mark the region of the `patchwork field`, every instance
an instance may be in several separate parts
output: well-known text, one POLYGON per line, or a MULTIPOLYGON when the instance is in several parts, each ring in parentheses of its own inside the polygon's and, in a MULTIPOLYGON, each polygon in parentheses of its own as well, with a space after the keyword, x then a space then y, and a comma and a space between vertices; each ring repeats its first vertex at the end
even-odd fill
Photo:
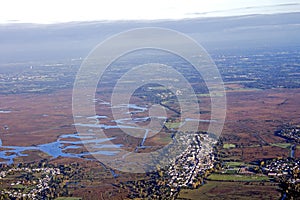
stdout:
POLYGON ((275 183, 245 182, 230 182, 222 181, 224 182, 214 181, 208 181, 207 183, 198 189, 192 190, 182 190, 179 195, 177 199, 194 200, 212 200, 210 199, 219 200, 232 199, 241 200, 264 199, 279 199, 281 195, 277 190, 277 187, 275 183))

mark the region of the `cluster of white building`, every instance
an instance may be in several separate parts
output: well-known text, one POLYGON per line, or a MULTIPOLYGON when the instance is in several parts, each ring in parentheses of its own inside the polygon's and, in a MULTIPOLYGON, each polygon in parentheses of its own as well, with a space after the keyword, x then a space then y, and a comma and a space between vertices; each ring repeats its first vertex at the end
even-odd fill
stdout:
MULTIPOLYGON (((278 176, 276 177, 292 175, 295 171, 300 171, 300 160, 296 160, 287 158, 288 159, 281 159, 273 161, 267 164, 263 167, 263 169, 268 175, 269 176, 278 176)), ((292 181, 295 181, 300 182, 300 179, 296 179, 292 181)))
POLYGON ((177 156, 175 160, 168 170, 168 174, 170 178, 170 186, 175 190, 182 187, 191 187, 194 183, 198 181, 199 175, 204 174, 208 170, 214 167, 214 162, 215 158, 213 152, 213 145, 216 141, 207 134, 193 133, 188 134, 180 136, 180 142, 184 142, 188 147, 187 149, 178 156, 177 156))
POLYGON ((38 194, 39 194, 45 190, 49 189, 49 181, 50 183, 52 177, 60 174, 60 169, 58 168, 32 168, 34 169, 28 168, 20 168, 16 167, 18 168, 11 168, 6 171, 1 171, 0 174, 0 179, 6 178, 8 174, 11 174, 16 172, 37 173, 42 173, 41 177, 38 181, 34 180, 24 183, 24 181, 20 181, 20 180, 10 183, 10 185, 15 187, 16 189, 9 190, 7 189, 1 191, 1 195, 8 194, 10 198, 11 197, 16 198, 25 198, 27 197, 31 199, 38 199, 38 194), (17 189, 16 185, 20 185, 21 184, 27 184, 23 186, 25 186, 30 187, 35 186, 35 187, 26 193, 24 193, 20 190, 17 189))

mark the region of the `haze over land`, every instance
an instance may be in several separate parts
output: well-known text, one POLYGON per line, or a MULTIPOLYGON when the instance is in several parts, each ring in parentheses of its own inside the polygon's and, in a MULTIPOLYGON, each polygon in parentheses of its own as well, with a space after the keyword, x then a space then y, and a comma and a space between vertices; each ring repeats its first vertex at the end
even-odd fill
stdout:
POLYGON ((84 58, 96 45, 112 35, 132 28, 149 27, 160 27, 173 29, 184 33, 190 36, 202 45, 206 49, 210 52, 221 51, 224 53, 235 50, 238 52, 253 49, 290 47, 293 48, 298 48, 300 43, 299 33, 300 27, 299 21, 300 13, 291 13, 287 14, 261 15, 253 15, 233 17, 213 18, 203 18, 179 20, 159 21, 147 21, 143 22, 135 21, 122 21, 109 23, 103 22, 77 22, 47 25, 23 24, 8 24, 0 26, 0 36, 1 40, 0 51, 1 55, 0 64, 6 64, 10 63, 58 60, 63 59, 73 59, 84 58))

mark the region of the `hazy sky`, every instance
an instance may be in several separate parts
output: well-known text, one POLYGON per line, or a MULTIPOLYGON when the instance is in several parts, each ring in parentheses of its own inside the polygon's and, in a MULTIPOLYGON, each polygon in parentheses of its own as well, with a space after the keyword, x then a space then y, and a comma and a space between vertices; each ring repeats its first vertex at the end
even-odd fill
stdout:
POLYGON ((196 17, 226 16, 248 14, 264 14, 300 11, 300 0, 104 0, 49 0, 2 0, 0 3, 0 23, 15 22, 46 23, 50 23, 74 21, 107 20, 121 20, 166 19, 176 19, 196 17))

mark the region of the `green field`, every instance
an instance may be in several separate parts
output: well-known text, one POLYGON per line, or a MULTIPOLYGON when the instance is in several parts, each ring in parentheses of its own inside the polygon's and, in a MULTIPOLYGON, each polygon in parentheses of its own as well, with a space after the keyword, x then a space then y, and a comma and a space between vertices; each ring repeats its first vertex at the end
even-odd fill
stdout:
POLYGON ((229 167, 236 167, 245 166, 245 163, 243 162, 226 162, 225 165, 229 167))
POLYGON ((156 86, 154 87, 153 85, 152 87, 148 87, 148 89, 153 91, 157 90, 161 90, 159 91, 163 90, 167 90, 167 88, 163 86, 156 86))
POLYGON ((249 175, 240 175, 222 174, 212 174, 206 179, 216 181, 232 181, 243 182, 264 181, 269 181, 269 178, 267 176, 249 175))
POLYGON ((223 171, 227 174, 237 174, 239 170, 239 168, 232 168, 234 169, 230 169, 223 171))
POLYGON ((231 144, 225 143, 224 145, 223 143, 223 148, 226 149, 234 148, 237 146, 235 144, 231 144))
POLYGON ((210 94, 197 94, 198 97, 210 97, 210 94))
POLYGON ((169 129, 175 129, 180 128, 178 127, 182 124, 179 122, 168 122, 164 124, 166 125, 165 126, 169 129))
POLYGON ((286 149, 286 148, 290 148, 291 144, 289 143, 274 143, 270 145, 273 146, 274 146, 286 149))
POLYGON ((20 184, 12 186, 12 188, 17 189, 26 189, 26 186, 22 185, 23 184, 20 184))

